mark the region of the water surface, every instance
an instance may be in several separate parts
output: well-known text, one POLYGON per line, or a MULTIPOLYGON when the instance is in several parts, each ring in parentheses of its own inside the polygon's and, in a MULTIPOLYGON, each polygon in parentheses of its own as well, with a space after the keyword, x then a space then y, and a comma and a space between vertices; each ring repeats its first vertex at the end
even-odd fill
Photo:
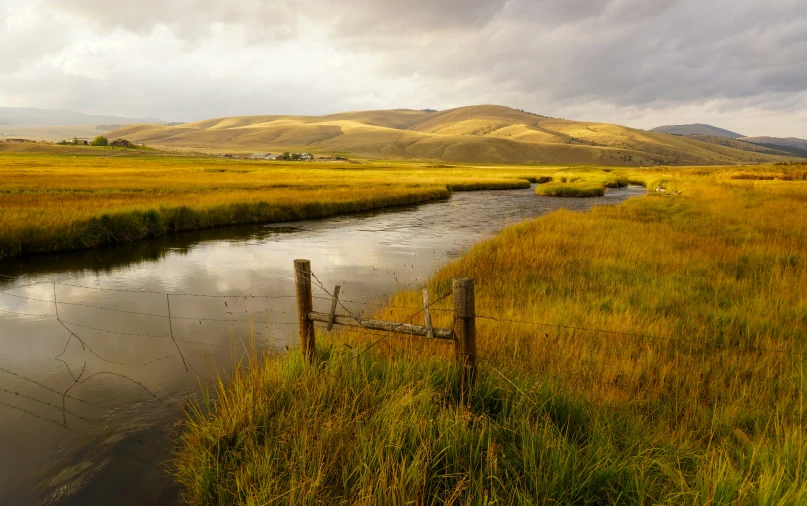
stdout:
MULTIPOLYGON (((297 342, 292 266, 294 258, 310 258, 314 273, 328 288, 340 283, 343 299, 379 303, 403 287, 421 285, 438 268, 464 251, 472 244, 506 226, 562 207, 585 212, 594 205, 615 204, 644 193, 643 187, 609 190, 603 198, 563 199, 535 196, 534 189, 456 193, 447 201, 313 221, 231 227, 184 233, 135 243, 80 252, 15 259, 0 263, 0 400, 0 504, 175 504, 179 491, 165 471, 183 400, 199 391, 199 383, 219 371, 227 371, 240 356, 253 325, 261 347, 279 349, 297 342)), ((316 299, 315 310, 326 311, 329 302, 316 299)), ((372 306, 353 303, 351 309, 358 311, 372 306)))

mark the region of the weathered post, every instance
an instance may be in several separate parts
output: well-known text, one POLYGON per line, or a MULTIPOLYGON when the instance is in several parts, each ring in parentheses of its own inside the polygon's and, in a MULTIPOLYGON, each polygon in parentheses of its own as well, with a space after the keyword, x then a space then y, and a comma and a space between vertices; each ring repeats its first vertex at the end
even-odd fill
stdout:
POLYGON ((301 349, 305 357, 312 363, 315 357, 315 343, 314 322, 308 317, 309 313, 313 311, 313 295, 311 285, 311 268, 309 260, 299 259, 294 261, 295 280, 296 284, 297 306, 301 349))
POLYGON ((428 289, 424 288, 422 292, 425 316, 426 337, 427 339, 431 339, 434 337, 432 321, 430 311, 428 289))
POLYGON ((464 397, 467 393, 469 387, 473 385, 476 373, 476 336, 475 315, 474 282, 473 278, 459 278, 453 280, 454 310, 454 330, 456 339, 455 346, 456 357, 461 367, 460 390, 464 397))
POLYGON ((337 307, 340 290, 340 285, 336 285, 334 290, 327 328, 329 332, 333 329, 335 314, 337 307))

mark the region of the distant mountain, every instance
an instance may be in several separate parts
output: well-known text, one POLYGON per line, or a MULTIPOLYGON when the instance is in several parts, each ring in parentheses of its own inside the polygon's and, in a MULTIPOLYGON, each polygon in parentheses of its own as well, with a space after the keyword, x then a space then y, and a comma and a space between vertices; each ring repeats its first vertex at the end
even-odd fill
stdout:
POLYGON ((784 151, 796 156, 807 157, 807 140, 792 137, 788 138, 783 138, 764 136, 756 137, 744 137, 740 140, 780 151, 784 151))
POLYGON ((791 150, 797 149, 783 146, 777 146, 772 144, 754 143, 746 140, 742 138, 738 139, 734 139, 716 136, 698 135, 691 135, 686 138, 700 141, 756 153, 785 156, 805 156, 807 153, 798 154, 791 150))
POLYGON ((797 148, 807 150, 807 140, 791 137, 787 138, 783 138, 764 136, 759 136, 755 137, 743 137, 742 140, 763 145, 767 144, 779 146, 784 146, 797 148))
POLYGON ((698 135, 702 135, 729 138, 737 139, 745 136, 740 134, 710 125, 704 124, 689 124, 687 125, 668 125, 657 127, 650 130, 653 132, 664 133, 668 134, 685 136, 698 135))
POLYGON ((688 136, 673 136, 633 129, 618 125, 551 118, 497 105, 482 105, 430 112, 414 110, 358 111, 320 116, 254 116, 219 118, 169 126, 129 126, 110 132, 107 136, 134 139, 155 147, 178 147, 222 153, 242 153, 290 151, 340 155, 359 158, 408 159, 477 163, 525 163, 625 165, 629 166, 726 164, 789 161, 794 157, 742 143, 744 147, 752 147, 754 151, 702 141, 688 136))
POLYGON ((91 115, 73 111, 63 110, 52 110, 36 108, 26 108, 0 107, 0 124, 7 125, 40 125, 55 126, 101 124, 130 124, 153 123, 166 123, 158 118, 143 118, 125 117, 110 115, 91 115))

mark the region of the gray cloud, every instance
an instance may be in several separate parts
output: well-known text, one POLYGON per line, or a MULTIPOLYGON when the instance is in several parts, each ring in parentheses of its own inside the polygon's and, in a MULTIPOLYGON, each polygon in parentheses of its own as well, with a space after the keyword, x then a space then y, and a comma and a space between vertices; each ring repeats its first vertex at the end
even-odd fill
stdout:
MULTIPOLYGON (((782 114, 807 109, 807 4, 802 0, 714 0, 411 0, 407 2, 392 0, 238 0, 141 0, 110 5, 107 0, 7 0, 0 36, 0 100, 89 109, 116 105, 119 113, 185 118, 269 112, 325 113, 344 107, 447 107, 482 101, 506 104, 555 115, 581 110, 610 108, 618 122, 622 110, 670 112, 705 104, 717 115, 754 109, 782 114)), ((806 125, 792 124, 791 129, 807 133, 806 125)))

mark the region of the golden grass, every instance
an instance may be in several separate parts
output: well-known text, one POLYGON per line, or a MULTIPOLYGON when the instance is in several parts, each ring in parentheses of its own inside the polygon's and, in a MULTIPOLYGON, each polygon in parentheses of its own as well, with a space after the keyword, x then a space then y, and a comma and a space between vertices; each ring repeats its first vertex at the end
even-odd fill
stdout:
MULTIPOLYGON (((391 334, 357 360, 344 343, 354 348, 375 342, 379 336, 345 333, 319 336, 322 362, 317 368, 303 367, 298 354, 256 361, 216 387, 216 397, 192 408, 176 461, 176 472, 191 504, 278 503, 376 504, 382 500, 419 504, 804 504, 807 500, 807 449, 804 395, 807 330, 807 180, 768 180, 767 174, 794 175, 799 168, 770 166, 735 170, 695 168, 623 172, 624 177, 682 192, 676 196, 648 195, 614 207, 598 207, 587 213, 560 211, 504 230, 438 271, 427 286, 434 297, 448 292, 455 277, 475 278, 480 378, 469 400, 458 403, 452 347, 391 334), (732 176, 756 173, 767 176, 757 180, 732 176)), ((376 317, 405 322, 422 303, 419 290, 399 292, 376 317)), ((451 312, 434 311, 435 326, 451 327, 451 312)), ((437 307, 450 309, 450 297, 437 307)))
POLYGON ((239 223, 280 221, 318 217, 336 213, 358 211, 393 205, 408 204, 447 197, 450 190, 525 187, 542 170, 522 167, 457 167, 407 163, 291 163, 260 161, 232 161, 208 158, 153 156, 142 153, 105 157, 102 150, 89 148, 64 150, 54 147, 51 153, 0 153, 0 258, 23 254, 74 249, 139 239, 170 231, 239 223))

